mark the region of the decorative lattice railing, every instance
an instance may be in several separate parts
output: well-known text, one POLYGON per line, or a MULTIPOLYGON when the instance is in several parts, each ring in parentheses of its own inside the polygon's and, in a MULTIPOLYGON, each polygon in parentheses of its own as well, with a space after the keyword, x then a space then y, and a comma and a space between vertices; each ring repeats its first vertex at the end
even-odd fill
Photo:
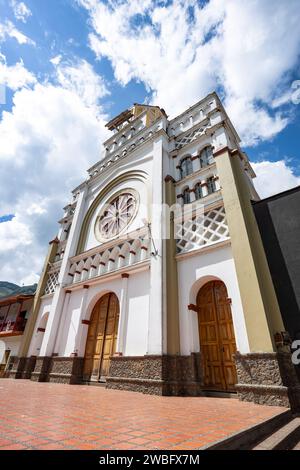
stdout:
POLYGON ((50 294, 54 293, 55 290, 58 283, 58 276, 59 272, 58 271, 49 274, 45 289, 44 294, 50 294))
POLYGON ((184 135, 177 138, 175 142, 175 149, 179 149, 188 144, 189 144, 195 140, 199 137, 205 134, 205 132, 211 124, 207 123, 197 127, 197 128, 185 133, 184 135))
POLYGON ((186 252, 210 245, 217 242, 223 241, 229 238, 229 232, 224 207, 220 206, 205 213, 194 216, 191 215, 190 218, 184 218, 184 220, 180 222, 175 222, 175 227, 177 250, 178 253, 186 252))

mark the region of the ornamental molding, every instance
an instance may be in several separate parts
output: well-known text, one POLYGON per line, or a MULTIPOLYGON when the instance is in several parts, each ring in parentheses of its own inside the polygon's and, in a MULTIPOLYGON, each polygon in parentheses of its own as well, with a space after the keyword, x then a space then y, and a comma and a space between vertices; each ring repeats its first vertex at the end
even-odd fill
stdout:
MULTIPOLYGON (((174 221, 177 223, 181 223, 183 216, 186 218, 192 217, 193 219, 196 215, 196 213, 199 208, 203 207, 205 213, 210 210, 220 207, 223 203, 222 195, 220 190, 218 190, 201 198, 197 200, 191 202, 182 206, 183 212, 180 211, 179 215, 174 217, 174 221)), ((184 196, 180 194, 176 197, 181 198, 184 196)))
POLYGON ((137 180, 142 182, 146 184, 148 175, 145 171, 139 170, 133 170, 122 173, 118 176, 112 179, 98 192, 90 206, 87 211, 84 217, 83 221, 81 225, 80 234, 77 246, 76 254, 80 254, 81 252, 85 251, 85 244, 87 235, 90 225, 92 218, 97 212, 99 206, 105 197, 107 197, 110 192, 116 191, 121 183, 128 183, 128 180, 137 180))
POLYGON ((174 126, 175 125, 181 122, 185 117, 195 113, 195 112, 206 111, 211 110, 211 104, 212 100, 215 100, 216 106, 218 107, 220 103, 218 96, 215 92, 213 92, 201 100, 196 103, 191 107, 190 108, 174 118, 170 121, 170 125, 174 126))
POLYGON ((148 228, 144 226, 143 227, 127 233, 119 238, 113 239, 99 245, 81 253, 69 258, 71 263, 76 263, 79 261, 88 257, 92 257, 100 251, 104 251, 110 249, 123 243, 127 241, 131 241, 139 238, 144 239, 148 236, 148 228))
POLYGON ((82 289, 84 284, 92 287, 93 285, 101 283, 107 281, 108 279, 112 280, 113 279, 120 279, 120 275, 122 275, 122 273, 126 273, 133 274, 147 270, 150 268, 150 259, 146 259, 145 261, 133 264, 134 265, 124 267, 124 269, 119 270, 110 272, 102 275, 96 276, 87 280, 83 281, 79 281, 75 283, 71 284, 67 284, 63 286, 65 290, 73 291, 78 289, 82 289))
MULTIPOLYGON (((105 147, 114 143, 118 138, 120 139, 128 130, 132 130, 139 122, 141 123, 143 118, 145 117, 149 109, 145 109, 144 111, 139 114, 138 115, 134 120, 130 121, 123 127, 117 132, 103 142, 103 146, 105 147)), ((157 118, 161 120, 161 117, 157 118)))
POLYGON ((186 183, 191 180, 199 176, 203 176, 203 180, 204 179, 209 176, 213 176, 213 174, 211 174, 212 170, 216 170, 216 163, 214 162, 194 172, 175 182, 175 186, 179 186, 186 183))
POLYGON ((60 260, 55 262, 54 262, 49 265, 48 274, 57 272, 58 270, 59 272, 62 262, 62 260, 60 260))
POLYGON ((89 175, 91 179, 95 177, 99 174, 103 174, 106 170, 130 154, 138 148, 147 143, 152 141, 154 137, 158 136, 160 131, 162 131, 168 137, 162 126, 163 123, 161 118, 160 120, 155 122, 152 126, 144 128, 118 148, 107 155, 99 162, 98 162, 88 170, 89 175))
POLYGON ((178 253, 175 257, 176 261, 179 262, 184 260, 185 259, 196 256, 200 254, 201 255, 208 252, 213 251, 219 248, 221 248, 227 246, 231 246, 231 242, 230 238, 227 239, 222 241, 218 241, 206 246, 186 252, 178 253))

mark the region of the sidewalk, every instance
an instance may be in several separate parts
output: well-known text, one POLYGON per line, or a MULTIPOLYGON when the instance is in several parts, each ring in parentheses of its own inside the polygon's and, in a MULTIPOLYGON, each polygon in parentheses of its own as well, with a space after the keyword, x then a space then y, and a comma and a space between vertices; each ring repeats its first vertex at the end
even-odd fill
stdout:
POLYGON ((235 399, 191 397, 166 397, 152 396, 131 392, 108 390, 98 387, 33 382, 29 380, 0 379, 0 450, 9 449, 99 449, 158 449, 187 450, 196 449, 263 421, 285 410, 284 408, 264 406, 239 401, 235 399))

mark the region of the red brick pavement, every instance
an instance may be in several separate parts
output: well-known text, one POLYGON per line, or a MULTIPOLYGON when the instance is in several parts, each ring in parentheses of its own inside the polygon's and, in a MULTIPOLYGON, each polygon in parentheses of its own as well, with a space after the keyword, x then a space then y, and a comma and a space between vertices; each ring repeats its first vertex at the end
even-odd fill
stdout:
POLYGON ((0 450, 10 449, 42 449, 46 450, 59 449, 95 449, 99 450, 122 449, 162 449, 185 450, 196 449, 263 421, 283 411, 283 408, 263 406, 242 402, 235 399, 191 397, 166 397, 152 396, 131 392, 108 390, 98 387, 33 382, 29 380, 0 379, 0 450))

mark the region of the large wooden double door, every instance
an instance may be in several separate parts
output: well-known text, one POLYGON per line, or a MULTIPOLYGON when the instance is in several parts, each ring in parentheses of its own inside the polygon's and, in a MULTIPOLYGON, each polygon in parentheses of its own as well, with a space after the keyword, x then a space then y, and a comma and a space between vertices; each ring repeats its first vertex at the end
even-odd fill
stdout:
POLYGON ((84 379, 94 381, 104 380, 108 374, 110 362, 110 358, 115 352, 118 331, 119 313, 119 303, 115 293, 108 293, 103 296, 96 304, 92 312, 89 326, 85 352, 84 373, 84 379))
POLYGON ((231 303, 228 298, 226 286, 220 281, 213 281, 204 285, 200 290, 197 297, 198 318, 200 341, 200 347, 203 364, 204 384, 205 388, 211 390, 217 390, 234 391, 234 387, 237 382, 236 370, 233 355, 236 351, 236 345, 232 318, 231 309, 231 303))

